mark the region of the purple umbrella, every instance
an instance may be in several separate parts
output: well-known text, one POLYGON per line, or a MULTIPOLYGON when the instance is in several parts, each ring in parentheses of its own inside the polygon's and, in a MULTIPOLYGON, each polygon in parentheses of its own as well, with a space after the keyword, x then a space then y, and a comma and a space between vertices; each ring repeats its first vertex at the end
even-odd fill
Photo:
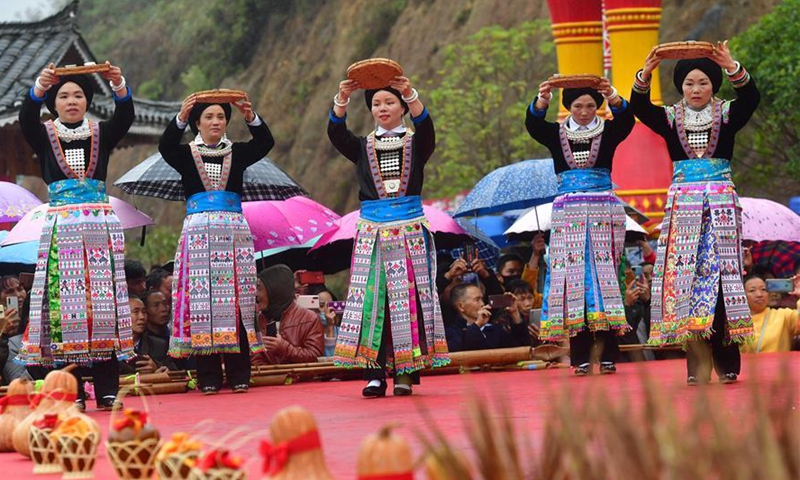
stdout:
MULTIPOLYGON (((31 241, 39 241, 49 204, 42 204, 28 212, 11 230, 6 238, 0 244, 4 246, 31 241)), ((123 228, 127 229, 145 226, 154 225, 152 218, 137 209, 128 203, 116 197, 109 196, 109 202, 113 208, 123 228)))
POLYGON ((17 222, 29 211, 43 203, 39 198, 24 188, 14 183, 0 181, 0 223, 9 222, 17 222))
POLYGON ((243 214, 247 220, 254 238, 255 250, 259 251, 270 250, 282 247, 302 247, 310 240, 320 236, 336 227, 339 215, 322 205, 306 197, 296 196, 282 201, 259 201, 243 203, 243 214))
POLYGON ((791 241, 796 242, 800 241, 800 217, 786 206, 766 199, 743 197, 739 197, 742 208, 743 239, 755 241, 791 241))

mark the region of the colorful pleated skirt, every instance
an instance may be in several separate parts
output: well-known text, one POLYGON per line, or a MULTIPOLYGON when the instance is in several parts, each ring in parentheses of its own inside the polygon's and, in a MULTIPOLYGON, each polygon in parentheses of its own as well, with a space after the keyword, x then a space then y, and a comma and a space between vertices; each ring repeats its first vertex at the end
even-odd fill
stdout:
POLYGON ((239 328, 245 328, 251 353, 262 349, 261 336, 255 325, 256 268, 252 233, 241 211, 241 201, 238 193, 222 191, 211 191, 195 194, 187 200, 187 216, 184 222, 175 259, 172 296, 173 327, 170 342, 169 355, 175 358, 222 353, 239 353, 239 328))
POLYGON ((624 306, 621 296, 617 271, 624 247, 625 227, 625 213, 621 203, 612 191, 600 192, 587 191, 561 194, 555 199, 553 207, 549 255, 549 264, 544 293, 540 336, 542 340, 557 341, 572 336, 587 328, 591 331, 619 330, 627 328, 624 306))
POLYGON ((71 363, 83 365, 114 359, 124 360, 133 355, 133 345, 127 287, 124 270, 124 237, 121 225, 106 196, 104 182, 92 179, 56 181, 49 185, 50 204, 40 238, 35 275, 31 293, 30 321, 17 360, 28 365, 58 366, 71 363))
POLYGON ((675 162, 673 183, 669 189, 666 208, 657 250, 657 259, 653 274, 650 343, 656 345, 684 344, 688 340, 710 338, 719 294, 723 295, 726 318, 726 341, 739 343, 751 337, 752 321, 742 282, 741 209, 735 187, 731 181, 729 161, 724 159, 700 159, 675 162))
POLYGON ((435 287, 436 261, 434 242, 423 213, 420 197, 410 196, 391 199, 363 202, 354 245, 350 281, 345 308, 334 354, 334 361, 337 365, 352 367, 378 368, 378 356, 384 336, 384 330, 388 328, 387 363, 386 368, 396 374, 409 374, 427 367, 445 366, 450 363, 438 295, 435 287))

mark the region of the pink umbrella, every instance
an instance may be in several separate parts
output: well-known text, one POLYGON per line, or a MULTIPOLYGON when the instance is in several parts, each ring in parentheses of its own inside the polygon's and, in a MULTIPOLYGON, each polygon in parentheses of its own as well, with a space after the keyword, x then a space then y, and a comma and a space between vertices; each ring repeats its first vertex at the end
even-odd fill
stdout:
MULTIPOLYGON (((46 214, 49 204, 45 203, 29 211, 11 230, 7 236, 0 245, 4 246, 31 241, 38 241, 44 224, 46 214)), ((116 197, 109 196, 109 201, 121 223, 123 228, 127 229, 145 226, 154 225, 154 221, 146 214, 140 211, 128 203, 116 197)))
MULTIPOLYGON (((326 273, 334 273, 349 268, 356 228, 360 212, 358 210, 349 213, 340 219, 338 227, 323 235, 309 253, 316 258, 321 269, 326 273)), ((429 205, 423 205, 423 212, 429 223, 437 249, 443 248, 450 249, 460 247, 463 242, 471 239, 470 235, 448 214, 429 205)))
POLYGON ((28 212, 43 203, 38 197, 24 188, 14 183, 2 181, 0 181, 0 223, 18 221, 28 212))
POLYGON ((742 206, 743 239, 757 241, 800 241, 800 217, 786 206, 766 199, 744 197, 740 197, 740 202, 742 206))
POLYGON ((314 238, 318 237, 335 228, 339 215, 322 205, 306 197, 296 196, 283 201, 259 201, 243 203, 243 212, 246 219, 254 236, 255 250, 260 251, 284 247, 301 247, 314 238))

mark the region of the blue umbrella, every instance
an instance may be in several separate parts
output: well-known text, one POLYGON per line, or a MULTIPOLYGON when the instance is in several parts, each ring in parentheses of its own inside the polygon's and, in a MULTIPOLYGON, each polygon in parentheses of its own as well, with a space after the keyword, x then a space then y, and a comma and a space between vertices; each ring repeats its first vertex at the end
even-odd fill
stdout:
MULTIPOLYGON (((38 248, 39 240, 35 241, 30 241, 12 245, 0 247, 0 264, 18 264, 35 265, 37 260, 38 248)), ((0 231, 0 243, 8 235, 8 231, 0 231)))
POLYGON ((508 210, 528 208, 553 201, 557 193, 557 178, 555 174, 552 159, 539 159, 535 160, 527 160, 496 169, 478 182, 455 213, 455 217, 470 215, 482 215, 501 212, 508 210))

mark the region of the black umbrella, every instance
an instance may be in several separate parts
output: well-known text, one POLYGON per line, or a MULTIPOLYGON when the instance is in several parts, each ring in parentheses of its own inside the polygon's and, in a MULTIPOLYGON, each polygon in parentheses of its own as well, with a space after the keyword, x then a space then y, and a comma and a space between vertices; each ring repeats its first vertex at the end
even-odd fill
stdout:
MULTIPOLYGON (((126 173, 113 184, 129 194, 148 196, 170 200, 181 201, 185 199, 183 187, 179 173, 166 163, 161 154, 157 152, 126 173)), ((243 201, 276 200, 283 200, 300 195, 309 195, 304 189, 270 159, 265 157, 249 167, 244 171, 243 201)))

